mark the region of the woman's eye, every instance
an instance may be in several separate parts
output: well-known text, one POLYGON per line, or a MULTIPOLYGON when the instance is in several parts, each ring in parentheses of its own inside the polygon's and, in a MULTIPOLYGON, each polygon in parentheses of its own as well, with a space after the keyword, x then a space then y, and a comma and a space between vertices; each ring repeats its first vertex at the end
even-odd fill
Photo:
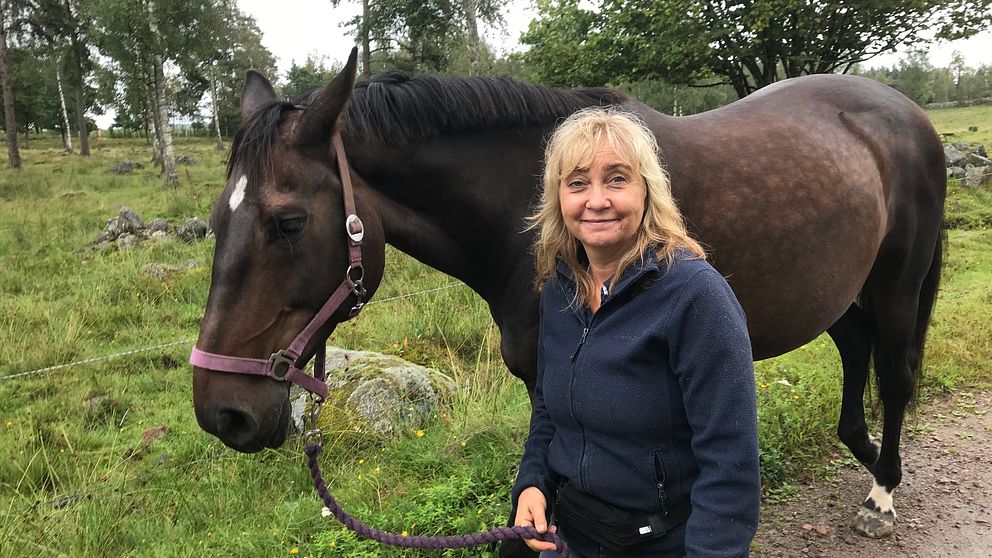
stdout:
POLYGON ((303 229, 306 222, 306 217, 292 217, 290 218, 276 218, 276 224, 279 231, 280 232, 285 235, 292 235, 298 233, 303 229))
POLYGON ((576 180, 577 181, 572 181, 568 183, 569 188, 576 189, 582 188, 585 184, 584 182, 576 180))
POLYGON ((627 178, 621 175, 617 175, 612 177, 611 177, 609 181, 612 184, 622 184, 627 182, 627 178))

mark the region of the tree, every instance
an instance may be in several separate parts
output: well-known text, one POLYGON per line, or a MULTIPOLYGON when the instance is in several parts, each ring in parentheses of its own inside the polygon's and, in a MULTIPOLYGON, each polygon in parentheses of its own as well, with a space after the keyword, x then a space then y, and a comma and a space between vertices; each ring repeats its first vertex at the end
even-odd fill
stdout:
MULTIPOLYGON (((472 60, 479 61, 484 55, 484 44, 478 33, 479 22, 502 23, 501 4, 496 0, 363 0, 363 13, 348 23, 354 30, 362 47, 362 76, 368 78, 377 59, 380 66, 416 72, 445 72, 452 60, 451 54, 460 49, 466 49, 470 62, 469 71, 474 74, 472 60)), ((343 0, 331 0, 336 5, 343 0)))
POLYGON ((91 108, 89 89, 86 82, 95 67, 90 52, 91 43, 88 19, 80 11, 77 0, 19 0, 24 8, 24 22, 33 36, 42 41, 54 57, 64 62, 59 77, 65 79, 72 89, 75 99, 74 110, 80 142, 79 156, 89 157, 90 153, 89 148, 87 122, 85 115, 87 108, 91 108))
POLYGON ((623 79, 633 80, 659 78, 678 83, 701 85, 727 83, 742 97, 781 78, 818 73, 848 72, 853 65, 903 45, 921 45, 933 40, 963 38, 982 30, 992 19, 992 0, 722 0, 602 0, 597 13, 579 7, 577 0, 538 0, 539 18, 533 22, 522 40, 532 46, 526 57, 548 81, 561 85, 598 85, 623 79), (574 55, 573 72, 555 67, 554 51, 574 55))
POLYGON ((289 98, 294 99, 305 93, 327 84, 338 72, 340 68, 325 66, 326 58, 308 55, 306 61, 301 65, 294 60, 286 75, 286 79, 282 89, 285 96, 289 98))
POLYGON ((6 23, 2 6, 0 6, 0 87, 2 91, 4 102, 5 127, 7 136, 8 158, 10 167, 16 169, 21 168, 21 160, 18 145, 16 116, 14 106, 14 94, 7 54, 7 38, 6 23))

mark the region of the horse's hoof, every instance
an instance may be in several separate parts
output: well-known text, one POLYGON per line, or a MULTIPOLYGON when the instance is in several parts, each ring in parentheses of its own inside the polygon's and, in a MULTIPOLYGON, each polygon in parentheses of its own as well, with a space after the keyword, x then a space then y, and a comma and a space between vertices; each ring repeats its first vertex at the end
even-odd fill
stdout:
POLYGON ((864 507, 859 509, 855 525, 856 530, 865 536, 872 538, 877 538, 889 536, 894 532, 896 518, 894 512, 882 512, 864 507))

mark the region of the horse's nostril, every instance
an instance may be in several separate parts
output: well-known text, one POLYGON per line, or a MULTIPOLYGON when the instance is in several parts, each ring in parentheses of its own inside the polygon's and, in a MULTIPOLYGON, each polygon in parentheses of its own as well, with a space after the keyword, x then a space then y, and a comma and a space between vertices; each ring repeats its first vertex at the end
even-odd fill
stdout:
POLYGON ((253 444, 258 433, 258 424, 251 416, 244 412, 236 409, 225 409, 218 412, 217 423, 218 436, 227 443, 240 446, 253 444))

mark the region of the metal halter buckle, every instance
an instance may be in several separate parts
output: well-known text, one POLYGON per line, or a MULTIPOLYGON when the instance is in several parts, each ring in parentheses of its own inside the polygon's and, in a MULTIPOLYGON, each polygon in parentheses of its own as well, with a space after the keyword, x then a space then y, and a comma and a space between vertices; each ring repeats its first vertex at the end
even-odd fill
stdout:
POLYGON ((354 214, 349 214, 346 218, 345 225, 346 233, 353 243, 360 243, 364 237, 364 227, 360 218, 354 214))
POLYGON ((271 377, 280 381, 284 380, 295 363, 295 360, 286 356, 284 349, 270 355, 270 363, 271 377))

